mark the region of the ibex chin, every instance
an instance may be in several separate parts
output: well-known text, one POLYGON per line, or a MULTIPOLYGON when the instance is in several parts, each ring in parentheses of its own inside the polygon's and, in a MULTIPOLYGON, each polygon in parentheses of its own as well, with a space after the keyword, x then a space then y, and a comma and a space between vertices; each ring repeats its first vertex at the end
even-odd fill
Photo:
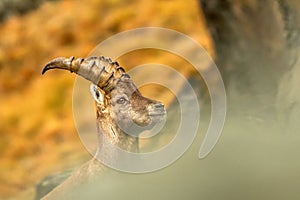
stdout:
MULTIPOLYGON (((105 144, 107 141, 127 151, 138 152, 138 135, 142 129, 136 129, 136 127, 143 127, 150 128, 157 123, 162 121, 166 116, 166 111, 163 104, 153 100, 143 97, 129 76, 125 71, 117 62, 113 62, 111 59, 102 56, 98 57, 89 57, 85 59, 81 58, 75 59, 74 57, 66 58, 58 58, 51 61, 44 67, 42 74, 51 69, 63 69, 75 73, 92 82, 90 89, 96 105, 96 110, 99 145, 97 153, 106 154, 110 159, 114 159, 114 153, 105 144)), ((100 174, 106 167, 94 158, 85 164, 78 170, 73 173, 69 178, 42 199, 70 199, 74 198, 69 192, 76 187, 80 186, 80 184, 92 180, 100 174)))

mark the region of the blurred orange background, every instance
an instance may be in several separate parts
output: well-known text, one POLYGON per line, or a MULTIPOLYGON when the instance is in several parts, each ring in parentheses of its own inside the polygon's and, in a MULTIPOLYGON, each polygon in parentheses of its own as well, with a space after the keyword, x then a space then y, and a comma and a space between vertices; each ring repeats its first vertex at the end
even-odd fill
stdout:
MULTIPOLYGON (((113 0, 65 1, 45 2, 36 9, 20 16, 11 16, 0 24, 0 124, 0 131, 1 135, 0 146, 1 161, 0 168, 0 199, 20 198, 24 199, 33 198, 34 194, 34 187, 42 178, 51 173, 79 165, 90 157, 80 141, 74 125, 72 113, 72 92, 74 80, 74 76, 66 72, 52 72, 45 76, 41 76, 41 70, 44 64, 56 57, 65 56, 86 57, 95 46, 105 39, 117 33, 130 29, 147 26, 155 26, 173 29, 181 32, 191 37, 197 41, 210 52, 212 52, 212 46, 203 21, 197 1, 145 0, 113 0)), ((158 59, 160 63, 172 64, 178 62, 174 56, 166 55, 158 59)), ((136 63, 127 58, 125 62, 119 61, 127 70, 136 63)), ((148 57, 141 58, 149 61, 153 59, 149 53, 148 57)))

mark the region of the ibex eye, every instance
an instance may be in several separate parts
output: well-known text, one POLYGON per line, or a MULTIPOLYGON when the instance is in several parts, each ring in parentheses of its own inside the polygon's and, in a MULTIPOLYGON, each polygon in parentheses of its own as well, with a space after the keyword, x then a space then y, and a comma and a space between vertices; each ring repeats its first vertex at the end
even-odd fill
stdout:
POLYGON ((119 104, 123 104, 127 102, 127 100, 123 97, 122 97, 118 99, 117 102, 119 104))
POLYGON ((96 91, 95 94, 98 99, 100 96, 99 91, 96 91))

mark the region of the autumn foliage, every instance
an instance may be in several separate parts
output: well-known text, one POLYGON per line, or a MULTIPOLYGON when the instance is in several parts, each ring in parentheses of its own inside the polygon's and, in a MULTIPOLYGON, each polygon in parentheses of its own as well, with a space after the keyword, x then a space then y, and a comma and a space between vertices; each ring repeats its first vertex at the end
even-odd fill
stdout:
MULTIPOLYGON (((66 56, 85 57, 98 43, 116 33, 130 29, 147 26, 155 26, 169 28, 182 32, 192 37, 210 51, 210 43, 199 12, 197 1, 168 1, 158 0, 152 1, 144 0, 140 1, 106 0, 72 1, 65 0, 45 3, 35 10, 24 15, 11 17, 0 24, 0 131, 1 135, 0 146, 1 163, 0 168, 0 198, 18 197, 23 193, 31 193, 36 183, 45 176, 55 171, 78 165, 89 157, 77 135, 72 116, 72 93, 74 78, 66 72, 56 71, 46 76, 41 76, 40 72, 44 64, 55 57, 66 56)), ((170 64, 178 62, 176 56, 167 55, 156 60, 162 63, 170 64)), ((128 69, 138 62, 140 58, 133 62, 129 59, 125 60, 128 69)), ((150 61, 150 57, 143 57, 143 59, 150 61)))

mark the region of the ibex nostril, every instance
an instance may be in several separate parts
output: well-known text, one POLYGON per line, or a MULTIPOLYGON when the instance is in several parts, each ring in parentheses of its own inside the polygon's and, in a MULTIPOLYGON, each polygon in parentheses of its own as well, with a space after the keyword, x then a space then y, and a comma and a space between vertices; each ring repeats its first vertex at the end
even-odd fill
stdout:
POLYGON ((161 103, 157 103, 153 106, 156 108, 163 108, 164 106, 165 105, 161 103))

